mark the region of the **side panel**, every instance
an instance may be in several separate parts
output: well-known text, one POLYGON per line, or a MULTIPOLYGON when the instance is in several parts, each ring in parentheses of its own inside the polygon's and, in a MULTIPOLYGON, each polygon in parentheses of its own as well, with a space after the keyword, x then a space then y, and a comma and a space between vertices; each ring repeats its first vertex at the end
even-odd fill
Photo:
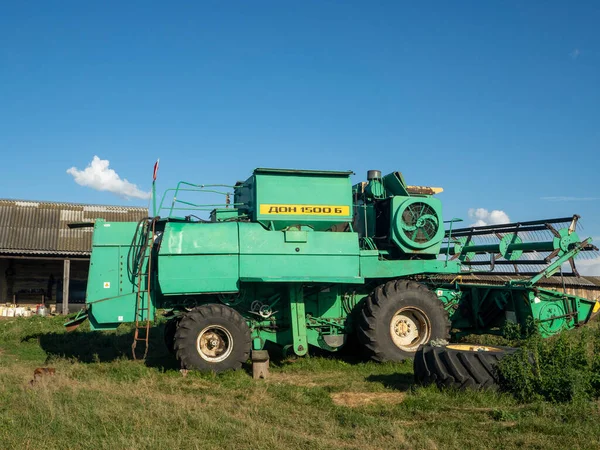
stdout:
POLYGON ((316 230, 325 230, 338 223, 347 223, 352 221, 352 188, 350 179, 348 175, 332 175, 276 173, 259 173, 254 176, 256 201, 254 220, 266 223, 273 222, 277 230, 295 224, 310 225, 316 230))
MULTIPOLYGON (((98 301, 90 305, 90 322, 93 329, 115 329, 120 323, 127 322, 135 322, 135 309, 137 298, 137 293, 130 293, 103 300, 98 301)), ((143 293, 141 297, 142 302, 146 302, 146 295, 143 293)))
POLYGON ((167 295, 221 292, 234 292, 238 290, 239 264, 238 223, 167 223, 163 234, 159 252, 158 263, 159 282, 162 294, 167 295))
POLYGON ((240 223, 240 280, 245 281, 282 281, 287 282, 300 281, 362 283, 363 279, 359 276, 359 250, 358 237, 356 233, 297 231, 267 231, 258 224, 252 223, 240 223))
MULTIPOLYGON (((129 265, 129 253, 136 228, 138 224, 134 222, 106 222, 102 220, 98 220, 95 225, 92 243, 92 252, 90 262, 86 298, 87 307, 90 313, 90 322, 92 329, 115 329, 120 323, 135 321, 136 295, 136 287, 133 283, 129 265)), ((141 280, 142 289, 146 289, 146 280, 144 275, 141 280)), ((142 302, 146 302, 146 295, 142 293, 142 302)), ((153 315, 153 304, 148 314, 153 315)))
POLYGON ((459 262, 455 261, 431 260, 382 260, 378 258, 377 251, 368 251, 361 251, 360 270, 360 275, 366 279, 377 279, 394 278, 425 273, 460 273, 460 267, 459 262))
POLYGON ((90 264, 86 301, 88 303, 107 298, 118 296, 121 292, 123 287, 121 281, 122 263, 124 258, 120 257, 120 246, 102 247, 94 247, 90 264))

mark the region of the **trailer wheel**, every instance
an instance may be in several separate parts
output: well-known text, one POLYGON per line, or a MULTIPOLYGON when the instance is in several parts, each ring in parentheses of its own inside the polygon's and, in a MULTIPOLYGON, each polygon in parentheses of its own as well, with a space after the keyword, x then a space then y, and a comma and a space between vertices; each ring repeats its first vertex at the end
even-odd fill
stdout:
POLYGON ((183 315, 175 333, 175 349, 177 357, 180 361, 182 368, 203 371, 211 371, 217 373, 231 369, 235 370, 240 368, 249 358, 251 343, 250 330, 243 317, 236 311, 229 307, 219 304, 207 304, 195 308, 191 311, 183 315))
POLYGON ((359 315, 357 334, 360 341, 368 355, 376 361, 400 361, 413 358, 418 348, 431 340, 449 340, 450 334, 450 324, 448 313, 444 310, 443 305, 431 291, 424 286, 413 281, 401 280, 392 280, 376 288, 371 295, 367 297, 359 315))
POLYGON ((450 344, 445 346, 425 345, 418 350, 414 362, 414 370, 415 382, 422 385, 436 384, 440 388, 447 387, 459 389, 485 389, 494 390, 498 389, 498 379, 495 371, 497 363, 504 357, 515 352, 517 348, 498 346, 482 346, 466 344, 450 344))
POLYGON ((179 322, 181 318, 180 317, 176 317, 167 321, 164 326, 163 333, 164 341, 167 348, 170 353, 175 354, 174 342, 176 330, 179 322))

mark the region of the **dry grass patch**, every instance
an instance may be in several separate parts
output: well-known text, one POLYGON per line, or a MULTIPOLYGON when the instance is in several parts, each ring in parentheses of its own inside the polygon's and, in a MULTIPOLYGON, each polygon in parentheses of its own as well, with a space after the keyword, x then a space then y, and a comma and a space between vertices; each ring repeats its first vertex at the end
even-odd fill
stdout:
POLYGON ((405 393, 399 392, 339 392, 337 393, 332 393, 330 396, 335 405, 349 407, 359 407, 379 403, 384 403, 391 404, 402 403, 405 397, 405 393))

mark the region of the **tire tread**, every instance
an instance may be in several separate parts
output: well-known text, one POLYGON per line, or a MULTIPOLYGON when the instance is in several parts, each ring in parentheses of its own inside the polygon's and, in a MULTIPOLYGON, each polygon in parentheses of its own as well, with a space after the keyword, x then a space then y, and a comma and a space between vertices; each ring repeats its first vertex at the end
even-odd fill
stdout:
POLYGON ((419 292, 421 301, 425 302, 432 312, 430 319, 432 329, 436 328, 437 322, 443 322, 443 330, 431 338, 449 340, 451 324, 448 315, 441 301, 423 284, 411 280, 401 279, 394 279, 377 286, 365 300, 358 317, 356 334, 367 356, 376 361, 398 361, 414 357, 414 353, 410 354, 395 347, 391 350, 388 343, 382 342, 378 337, 379 327, 389 328, 389 324, 383 323, 384 307, 392 303, 400 306, 411 306, 410 301, 405 298, 408 292, 419 292))
POLYGON ((435 384, 439 387, 448 387, 460 389, 470 388, 475 389, 487 389, 496 390, 498 386, 498 379, 495 372, 495 367, 502 358, 518 350, 510 347, 499 347, 502 352, 482 352, 454 349, 443 346, 435 346, 428 344, 420 347, 415 356, 415 361, 413 365, 415 380, 418 384, 423 385, 435 384))
POLYGON ((251 342, 251 337, 250 330, 244 318, 238 312, 227 306, 219 304, 205 304, 195 308, 183 315, 181 317, 175 336, 174 348, 176 356, 180 362, 182 369, 206 369, 218 372, 230 369, 238 370, 244 362, 248 360, 250 354, 251 342), (234 350, 230 358, 217 364, 214 368, 209 368, 208 363, 202 363, 207 367, 200 367, 195 363, 197 351, 195 342, 198 324, 208 321, 212 318, 224 319, 235 329, 241 333, 241 342, 234 341, 234 350), (241 350, 236 357, 236 345, 241 350))

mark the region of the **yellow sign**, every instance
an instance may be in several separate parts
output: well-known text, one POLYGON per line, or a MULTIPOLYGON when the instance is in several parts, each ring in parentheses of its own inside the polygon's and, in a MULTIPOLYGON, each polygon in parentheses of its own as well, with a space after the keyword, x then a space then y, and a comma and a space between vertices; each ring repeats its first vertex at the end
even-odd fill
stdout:
POLYGON ((350 208, 348 205, 342 206, 318 205, 304 205, 282 204, 261 204, 259 210, 261 215, 308 215, 331 216, 350 216, 350 208))

